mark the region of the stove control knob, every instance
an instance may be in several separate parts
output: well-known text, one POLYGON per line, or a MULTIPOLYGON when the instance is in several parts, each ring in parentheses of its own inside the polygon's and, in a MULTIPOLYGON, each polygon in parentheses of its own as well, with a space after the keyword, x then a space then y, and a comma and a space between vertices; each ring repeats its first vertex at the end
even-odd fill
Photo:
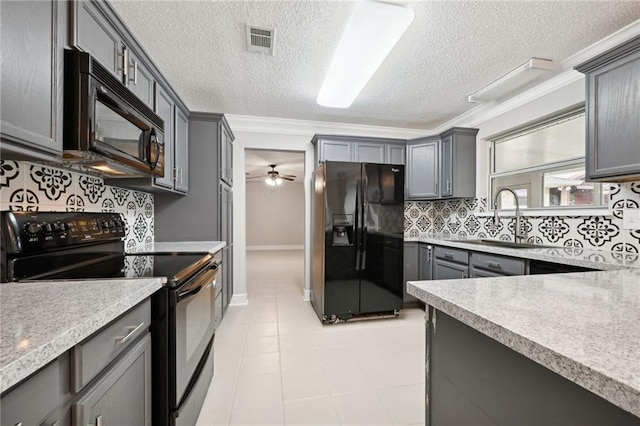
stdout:
POLYGON ((53 231, 55 232, 59 232, 61 229, 61 224, 57 222, 55 223, 53 223, 53 231))
POLYGON ((47 224, 49 223, 45 224, 44 225, 45 232, 48 232, 49 233, 53 231, 53 229, 52 224, 47 224))
POLYGON ((27 233, 32 234, 36 234, 42 230, 41 225, 37 223, 28 223, 25 225, 25 229, 27 233))
POLYGON ((108 229, 110 226, 109 222, 105 220, 102 223, 102 227, 106 229, 108 229))
POLYGON ((109 222, 109 226, 112 228, 116 228, 116 222, 114 220, 110 220, 109 222))

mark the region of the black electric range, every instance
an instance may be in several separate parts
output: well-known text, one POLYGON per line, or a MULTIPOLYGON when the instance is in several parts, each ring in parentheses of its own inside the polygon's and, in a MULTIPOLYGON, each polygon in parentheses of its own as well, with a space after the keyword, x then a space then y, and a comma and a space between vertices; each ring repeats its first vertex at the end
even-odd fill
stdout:
POLYGON ((152 425, 194 425, 213 374, 213 359, 212 350, 215 328, 215 298, 220 262, 211 253, 125 253, 123 239, 126 234, 126 222, 119 213, 60 212, 14 212, 2 211, 0 219, 0 233, 2 238, 0 282, 4 285, 18 285, 25 281, 165 277, 168 284, 152 296, 152 321, 150 329, 152 336, 152 425))

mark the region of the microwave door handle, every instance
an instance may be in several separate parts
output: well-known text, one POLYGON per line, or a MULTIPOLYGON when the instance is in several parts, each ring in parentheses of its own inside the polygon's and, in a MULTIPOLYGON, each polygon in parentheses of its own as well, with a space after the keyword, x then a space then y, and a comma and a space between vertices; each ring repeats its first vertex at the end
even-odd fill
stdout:
POLYGON ((149 163, 152 169, 156 167, 160 158, 160 143, 158 142, 158 138, 155 129, 151 129, 149 139, 148 155, 149 163), (155 157, 152 161, 151 156, 152 149, 151 148, 152 144, 155 145, 155 157))

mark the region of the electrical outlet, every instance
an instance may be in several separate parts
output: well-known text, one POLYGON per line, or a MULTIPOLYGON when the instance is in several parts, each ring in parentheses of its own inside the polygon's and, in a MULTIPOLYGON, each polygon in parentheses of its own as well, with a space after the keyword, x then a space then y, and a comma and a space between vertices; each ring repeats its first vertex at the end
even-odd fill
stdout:
POLYGON ((623 209, 623 229, 632 230, 640 229, 640 209, 623 209))

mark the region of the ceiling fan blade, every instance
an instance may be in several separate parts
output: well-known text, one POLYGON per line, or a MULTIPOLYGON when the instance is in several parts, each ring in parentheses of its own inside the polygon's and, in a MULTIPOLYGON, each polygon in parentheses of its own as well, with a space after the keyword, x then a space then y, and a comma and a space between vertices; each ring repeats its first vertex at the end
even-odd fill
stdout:
POLYGON ((265 179, 265 176, 248 176, 247 175, 246 180, 261 179, 265 179))
POLYGON ((281 178, 288 181, 293 181, 295 180, 295 176, 291 175, 283 175, 279 177, 281 178))

